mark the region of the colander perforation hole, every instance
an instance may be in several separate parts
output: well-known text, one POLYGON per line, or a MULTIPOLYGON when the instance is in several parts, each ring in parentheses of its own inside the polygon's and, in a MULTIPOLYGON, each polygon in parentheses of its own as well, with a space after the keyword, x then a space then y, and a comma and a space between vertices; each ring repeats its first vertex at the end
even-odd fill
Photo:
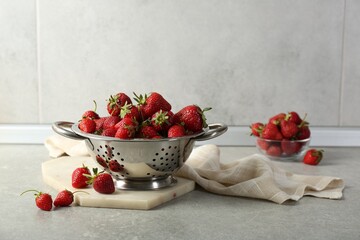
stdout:
POLYGON ((102 148, 102 145, 100 145, 100 148, 102 148))
POLYGON ((119 156, 120 154, 120 152, 115 153, 119 156))

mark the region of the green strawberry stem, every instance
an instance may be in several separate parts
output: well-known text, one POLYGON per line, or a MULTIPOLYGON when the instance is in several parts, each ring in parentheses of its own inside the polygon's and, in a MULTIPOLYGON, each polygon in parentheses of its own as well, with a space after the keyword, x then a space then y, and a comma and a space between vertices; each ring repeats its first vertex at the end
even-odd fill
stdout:
POLYGON ((31 189, 29 190, 27 190, 21 193, 20 196, 21 196, 26 193, 29 192, 35 192, 37 193, 33 195, 38 196, 42 194, 43 193, 37 190, 31 189))

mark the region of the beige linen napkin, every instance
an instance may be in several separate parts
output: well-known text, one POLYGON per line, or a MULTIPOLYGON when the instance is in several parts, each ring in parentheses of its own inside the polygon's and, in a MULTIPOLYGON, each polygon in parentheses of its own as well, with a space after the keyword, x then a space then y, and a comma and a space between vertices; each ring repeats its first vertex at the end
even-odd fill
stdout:
POLYGON ((343 180, 335 177, 323 176, 314 176, 295 174, 287 171, 278 167, 270 160, 264 156, 259 154, 254 154, 238 160, 225 164, 220 162, 220 153, 219 148, 215 145, 204 145, 193 150, 185 165, 177 172, 177 176, 188 178, 193 180, 209 192, 225 195, 238 196, 253 198, 266 199, 281 204, 288 200, 292 200, 297 201, 306 195, 324 198, 335 199, 341 199, 344 185, 343 180))
MULTIPOLYGON (((278 167, 270 160, 259 154, 255 154, 227 163, 220 163, 220 149, 215 145, 210 144, 194 148, 190 156, 184 165, 176 174, 177 176, 191 179, 206 190, 217 194, 253 198, 263 199, 275 202, 281 204, 288 200, 292 200, 297 201, 306 195, 324 198, 335 199, 341 199, 344 186, 343 180, 335 177, 323 176, 312 176, 296 174, 287 171, 278 167)), ((84 141, 71 140, 57 135, 49 137, 46 141, 45 145, 49 151, 49 156, 56 157, 66 154, 73 156, 86 155, 87 151, 84 141)))

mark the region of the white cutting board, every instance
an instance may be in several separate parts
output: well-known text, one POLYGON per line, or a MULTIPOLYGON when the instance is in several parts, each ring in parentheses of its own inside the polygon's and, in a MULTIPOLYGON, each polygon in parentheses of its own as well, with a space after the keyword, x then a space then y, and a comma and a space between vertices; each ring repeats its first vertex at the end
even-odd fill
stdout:
POLYGON ((121 208, 128 209, 133 209, 146 210, 151 209, 173 199, 183 195, 193 190, 195 186, 194 181, 177 177, 177 184, 174 186, 157 190, 136 191, 128 190, 117 190, 112 194, 102 194, 98 193, 90 186, 83 189, 76 189, 71 186, 71 176, 73 171, 84 164, 89 167, 89 169, 96 167, 91 157, 70 157, 66 156, 47 161, 42 164, 42 173, 44 182, 58 191, 67 189, 73 192, 79 190, 87 192, 88 194, 80 192, 74 194, 74 204, 87 207, 121 208))

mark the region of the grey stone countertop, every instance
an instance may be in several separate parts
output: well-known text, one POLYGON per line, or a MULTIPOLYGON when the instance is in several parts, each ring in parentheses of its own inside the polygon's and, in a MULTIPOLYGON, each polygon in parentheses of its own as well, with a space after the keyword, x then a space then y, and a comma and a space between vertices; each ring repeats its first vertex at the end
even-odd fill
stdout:
MULTIPOLYGON (((311 166, 296 162, 276 162, 282 167, 295 173, 313 175, 325 175, 343 178, 346 184, 343 200, 331 200, 312 197, 305 197, 297 202, 288 202, 281 205, 267 201, 247 198, 222 196, 207 192, 197 186, 194 191, 159 206, 151 210, 137 210, 98 208, 91 208, 75 206, 57 209, 50 212, 41 211, 36 207, 32 196, 19 196, 22 192, 28 189, 38 189, 56 196, 56 191, 43 183, 41 172, 41 163, 50 159, 46 148, 42 145, 11 145, 1 144, 0 149, 0 195, 0 217, 0 240, 34 239, 148 239, 285 239, 360 239, 360 158, 360 148, 325 148, 325 157, 319 166, 311 166)), ((221 161, 225 162, 234 160, 255 153, 257 149, 250 147, 221 147, 221 161)))

